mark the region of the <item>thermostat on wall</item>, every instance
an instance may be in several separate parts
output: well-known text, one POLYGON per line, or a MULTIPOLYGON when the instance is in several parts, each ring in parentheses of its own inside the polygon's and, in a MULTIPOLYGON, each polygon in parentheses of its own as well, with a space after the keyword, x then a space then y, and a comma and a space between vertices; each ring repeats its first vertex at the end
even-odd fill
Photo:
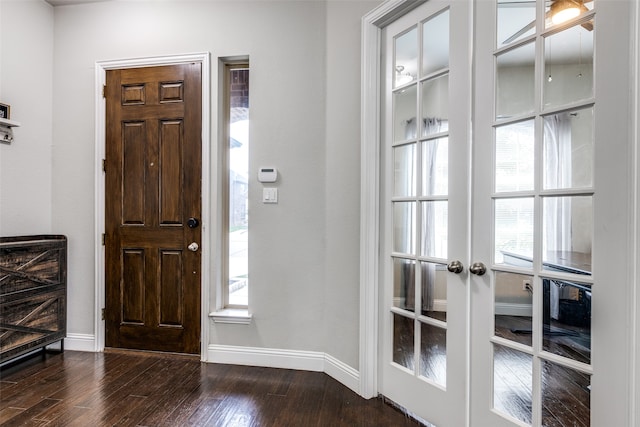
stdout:
POLYGON ((272 167, 262 167, 259 169, 258 176, 258 181, 261 182, 276 182, 278 174, 276 168, 272 167))

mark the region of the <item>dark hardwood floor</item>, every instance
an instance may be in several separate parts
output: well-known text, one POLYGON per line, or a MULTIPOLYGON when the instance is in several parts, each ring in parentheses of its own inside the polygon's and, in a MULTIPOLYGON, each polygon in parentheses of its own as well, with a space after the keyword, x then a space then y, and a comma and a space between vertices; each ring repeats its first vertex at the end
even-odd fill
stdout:
POLYGON ((324 373, 267 368, 202 363, 195 358, 162 354, 118 352, 93 353, 66 351, 56 354, 37 355, 0 371, 0 426, 11 426, 229 426, 417 426, 416 421, 379 399, 365 400, 324 373))

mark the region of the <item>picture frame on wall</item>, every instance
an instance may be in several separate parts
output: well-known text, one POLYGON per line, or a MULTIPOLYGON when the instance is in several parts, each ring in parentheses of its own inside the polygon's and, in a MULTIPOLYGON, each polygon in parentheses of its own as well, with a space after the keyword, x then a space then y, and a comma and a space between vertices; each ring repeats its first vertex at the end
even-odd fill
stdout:
POLYGON ((0 119, 4 119, 9 120, 10 118, 10 107, 9 105, 0 103, 0 119))

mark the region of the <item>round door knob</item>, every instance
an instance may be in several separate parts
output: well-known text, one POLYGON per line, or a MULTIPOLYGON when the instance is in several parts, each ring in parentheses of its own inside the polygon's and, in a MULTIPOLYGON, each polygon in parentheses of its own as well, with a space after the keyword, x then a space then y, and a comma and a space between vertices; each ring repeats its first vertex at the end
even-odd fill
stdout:
POLYGON ((198 250, 199 246, 196 242, 192 242, 192 243, 188 245, 188 249, 193 252, 196 252, 198 250))
POLYGON ((480 276, 484 275, 486 272, 486 266, 481 262, 475 262, 469 267, 469 271, 473 274, 480 276))
POLYGON ((199 220, 197 218, 191 217, 190 217, 187 222, 188 227, 191 228, 197 228, 199 224, 199 220))
POLYGON ((456 260, 455 261, 451 261, 447 266, 448 271, 456 274, 460 274, 464 269, 463 265, 460 261, 456 260))

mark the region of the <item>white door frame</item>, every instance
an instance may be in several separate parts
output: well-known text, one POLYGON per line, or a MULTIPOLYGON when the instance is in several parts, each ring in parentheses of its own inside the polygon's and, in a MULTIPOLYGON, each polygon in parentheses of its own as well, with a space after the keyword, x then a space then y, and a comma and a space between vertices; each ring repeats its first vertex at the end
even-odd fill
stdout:
MULTIPOLYGON (((632 45, 633 50, 631 61, 634 68, 632 72, 631 93, 635 94, 632 100, 633 104, 631 111, 633 119, 630 132, 635 142, 633 162, 633 172, 635 176, 633 200, 634 218, 633 254, 634 264, 631 266, 635 285, 634 294, 635 299, 629 303, 633 306, 632 313, 636 322, 632 325, 634 341, 631 345, 634 352, 632 361, 633 368, 630 374, 634 375, 632 388, 629 398, 632 402, 637 402, 640 397, 640 344, 640 291, 638 283, 640 271, 640 173, 638 169, 640 162, 640 118, 640 3, 634 1, 632 19, 632 39, 636 41, 632 45)), ((630 417, 632 425, 640 424, 640 405, 636 404, 631 408, 632 412, 630 417)))
MULTIPOLYGON (((634 94, 632 112, 633 121, 631 132, 635 141, 635 154, 632 160, 635 177, 634 201, 633 206, 635 210, 635 220, 633 226, 635 230, 633 242, 634 255, 633 276, 635 287, 635 300, 631 302, 635 319, 633 335, 635 339, 632 345, 634 352, 632 360, 634 364, 633 374, 635 374, 632 391, 629 398, 636 403, 640 397, 640 349, 637 348, 640 344, 640 290, 638 286, 640 263, 640 175, 638 168, 640 161, 640 150, 638 146, 640 139, 640 18, 640 3, 634 2, 634 14, 631 18, 634 23, 632 30, 632 36, 635 41, 632 60, 635 68, 632 73, 633 79, 631 86, 632 93, 634 94)), ((640 405, 636 404, 632 409, 631 419, 632 425, 640 424, 640 405)))
POLYGON ((105 231, 105 176, 102 163, 105 157, 106 101, 103 95, 103 88, 106 83, 106 70, 168 65, 195 62, 200 62, 202 66, 202 121, 201 126, 202 154, 202 179, 201 198, 202 202, 201 287, 201 360, 206 362, 209 333, 209 324, 208 319, 211 276, 211 234, 213 230, 211 226, 210 191, 211 186, 210 113, 210 83, 211 79, 210 60, 210 52, 191 54, 137 58, 96 62, 95 71, 95 163, 94 167, 95 179, 95 275, 95 298, 94 351, 103 352, 105 347, 105 323, 102 317, 102 310, 105 306, 105 253, 101 237, 105 231))

